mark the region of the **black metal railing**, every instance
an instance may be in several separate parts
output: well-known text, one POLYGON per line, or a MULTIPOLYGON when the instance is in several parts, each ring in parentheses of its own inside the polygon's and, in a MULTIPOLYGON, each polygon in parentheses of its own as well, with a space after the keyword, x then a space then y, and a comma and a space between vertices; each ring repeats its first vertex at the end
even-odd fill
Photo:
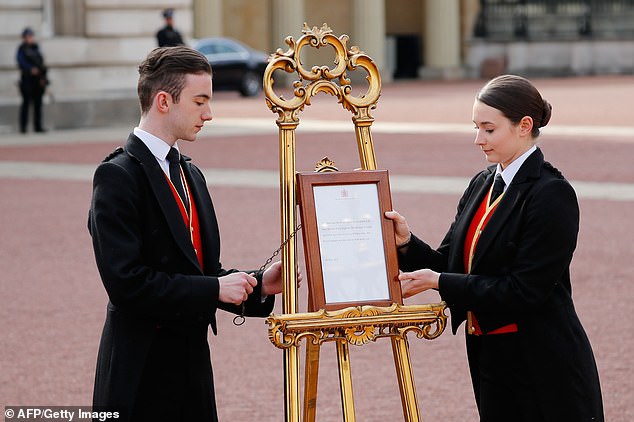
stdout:
POLYGON ((522 40, 545 41, 592 39, 602 40, 611 39, 634 39, 634 0, 480 0, 480 9, 474 28, 474 37, 488 40, 503 41, 522 40))

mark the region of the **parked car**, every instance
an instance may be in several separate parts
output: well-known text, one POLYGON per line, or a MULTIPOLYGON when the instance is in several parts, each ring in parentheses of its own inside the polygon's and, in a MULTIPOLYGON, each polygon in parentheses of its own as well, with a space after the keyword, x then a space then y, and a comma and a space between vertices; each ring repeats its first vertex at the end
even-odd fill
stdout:
POLYGON ((234 39, 218 37, 197 40, 193 47, 206 56, 212 67, 214 89, 221 90, 237 90, 244 96, 255 96, 261 91, 262 87, 263 74, 268 62, 268 56, 263 52, 255 50, 234 39))

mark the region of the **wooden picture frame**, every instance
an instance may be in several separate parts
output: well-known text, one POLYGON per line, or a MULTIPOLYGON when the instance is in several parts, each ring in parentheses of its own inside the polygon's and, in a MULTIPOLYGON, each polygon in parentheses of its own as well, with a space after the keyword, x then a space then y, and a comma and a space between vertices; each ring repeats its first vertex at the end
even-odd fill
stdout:
POLYGON ((393 222, 385 217, 385 212, 392 209, 388 170, 365 170, 348 172, 314 172, 297 174, 298 198, 303 228, 303 238, 309 293, 309 311, 315 311, 320 309, 333 310, 362 305, 389 306, 394 303, 402 304, 402 299, 393 222))

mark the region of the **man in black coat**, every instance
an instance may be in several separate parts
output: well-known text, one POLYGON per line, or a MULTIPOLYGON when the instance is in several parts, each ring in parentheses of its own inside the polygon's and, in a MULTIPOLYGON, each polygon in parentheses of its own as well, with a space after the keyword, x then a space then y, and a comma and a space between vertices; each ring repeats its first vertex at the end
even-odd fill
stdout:
POLYGON ((20 107, 19 122, 19 128, 21 133, 27 133, 29 109, 33 105, 33 119, 35 132, 43 132, 45 131, 42 125, 42 100, 47 84, 48 86, 47 71, 43 57, 35 40, 35 36, 34 31, 28 27, 22 31, 22 42, 17 49, 16 60, 21 73, 19 87, 22 98, 22 103, 20 107))
POLYGON ((210 66, 203 55, 186 47, 155 48, 139 67, 138 90, 142 114, 139 125, 129 137, 125 146, 114 151, 95 171, 88 226, 92 237, 97 266, 110 300, 98 355, 93 404, 94 408, 122 412, 118 420, 147 421, 217 421, 209 346, 207 340, 208 325, 216 333, 216 309, 253 316, 266 316, 273 310, 274 294, 281 292, 281 266, 278 261, 262 273, 250 273, 224 269, 219 261, 220 239, 214 208, 202 172, 178 152, 177 140, 191 142, 211 116, 212 79, 210 66))
POLYGON ((165 20, 165 26, 158 31, 156 35, 158 44, 159 47, 174 46, 180 45, 184 45, 184 43, 181 34, 174 28, 173 23, 173 18, 174 10, 170 8, 164 10, 162 14, 165 20))

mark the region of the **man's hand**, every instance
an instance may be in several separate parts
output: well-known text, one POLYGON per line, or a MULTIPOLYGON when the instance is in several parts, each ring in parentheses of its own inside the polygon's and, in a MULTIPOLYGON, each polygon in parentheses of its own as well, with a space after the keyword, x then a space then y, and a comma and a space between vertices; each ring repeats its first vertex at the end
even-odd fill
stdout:
POLYGON ((405 218, 396 211, 388 211, 385 213, 385 217, 393 221, 394 225, 396 242, 397 248, 409 242, 411 238, 411 232, 408 224, 405 218))
POLYGON ((440 274, 429 269, 422 269, 411 272, 402 272, 398 275, 401 282, 402 296, 405 298, 409 297, 421 292, 431 289, 438 289, 439 283, 439 278, 440 274))
MULTIPOLYGON (((265 297, 269 295, 274 295, 282 292, 282 268, 281 261, 277 261, 270 266, 264 273, 262 277, 262 296, 265 297)), ((301 286, 303 278, 301 271, 298 271, 297 277, 298 287, 301 286)))
POLYGON ((254 288, 257 284, 256 278, 243 272, 236 272, 219 278, 219 300, 223 302, 239 305, 248 299, 248 295, 252 293, 254 288))

